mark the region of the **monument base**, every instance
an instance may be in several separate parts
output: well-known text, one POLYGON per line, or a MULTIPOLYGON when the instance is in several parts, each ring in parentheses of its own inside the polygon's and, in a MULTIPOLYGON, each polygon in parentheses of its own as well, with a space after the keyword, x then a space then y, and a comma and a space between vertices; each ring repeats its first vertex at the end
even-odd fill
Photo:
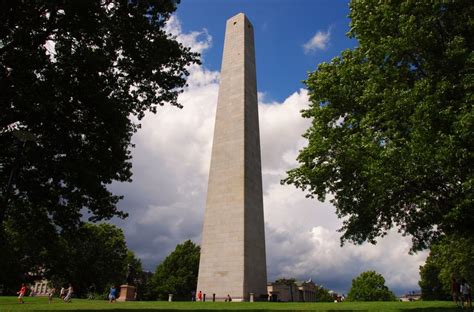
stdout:
POLYGON ((136 287, 128 285, 121 285, 120 288, 120 297, 116 300, 121 302, 126 301, 134 301, 136 300, 135 296, 136 292, 136 287))

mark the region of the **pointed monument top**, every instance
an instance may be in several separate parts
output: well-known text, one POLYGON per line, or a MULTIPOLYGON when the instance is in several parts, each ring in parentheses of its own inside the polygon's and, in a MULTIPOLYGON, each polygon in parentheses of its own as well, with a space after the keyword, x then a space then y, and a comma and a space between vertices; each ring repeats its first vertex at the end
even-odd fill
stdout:
POLYGON ((244 13, 241 12, 233 16, 227 20, 227 23, 229 23, 233 22, 234 24, 238 22, 240 19, 240 21, 243 20, 253 27, 252 23, 250 22, 248 18, 244 13))
POLYGON ((238 13, 229 19, 231 19, 236 18, 240 16, 246 17, 246 15, 242 12, 240 12, 238 13))

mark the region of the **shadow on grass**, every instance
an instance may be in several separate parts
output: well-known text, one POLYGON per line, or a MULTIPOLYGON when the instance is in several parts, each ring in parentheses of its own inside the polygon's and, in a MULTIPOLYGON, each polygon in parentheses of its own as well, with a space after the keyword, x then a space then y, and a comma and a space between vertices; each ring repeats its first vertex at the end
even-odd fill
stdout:
MULTIPOLYGON (((188 309, 190 310, 182 309, 150 309, 144 308, 142 309, 81 309, 76 311, 85 312, 95 312, 99 311, 106 312, 135 312, 139 311, 154 312, 179 312, 184 311, 213 312, 220 311, 215 309, 188 309)), ((330 309, 320 310, 322 309, 314 310, 287 310, 261 309, 257 309, 253 310, 249 309, 225 309, 225 311, 233 311, 256 312, 265 312, 269 311, 286 312, 300 312, 305 311, 328 312, 367 312, 371 310, 359 309, 354 310, 350 309, 348 310, 342 309, 330 309)), ((411 312, 459 312, 460 310, 456 308, 404 308, 397 311, 404 312, 404 311, 411 312)), ((35 310, 38 312, 49 312, 56 311, 58 310, 35 310)), ((395 309, 390 311, 396 311, 395 309)))
POLYGON ((414 308, 412 309, 406 309, 406 311, 413 312, 453 312, 458 311, 456 312, 463 311, 469 311, 469 309, 465 310, 461 310, 458 308, 414 308))

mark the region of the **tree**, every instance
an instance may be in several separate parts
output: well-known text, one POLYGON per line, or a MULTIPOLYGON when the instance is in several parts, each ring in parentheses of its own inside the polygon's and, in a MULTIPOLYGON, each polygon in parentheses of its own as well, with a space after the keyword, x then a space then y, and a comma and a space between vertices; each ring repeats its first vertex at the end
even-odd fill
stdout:
POLYGON ((133 281, 133 284, 136 288, 136 300, 142 301, 155 300, 157 299, 156 295, 152 288, 152 284, 151 281, 153 274, 152 272, 148 272, 143 270, 142 264, 140 259, 136 258, 135 254, 131 251, 128 251, 125 261, 130 277, 133 281))
POLYGON ((173 252, 165 258, 165 259, 157 268, 152 280, 153 287, 159 298, 163 299, 167 299, 169 294, 174 294, 174 297, 178 300, 191 300, 191 292, 196 290, 200 255, 200 247, 189 240, 188 240, 181 244, 178 244, 173 252))
POLYGON ((318 302, 332 302, 334 301, 334 297, 329 293, 328 289, 318 285, 316 285, 316 294, 315 294, 317 303, 318 302))
POLYGON ((138 276, 137 281, 137 287, 136 291, 137 296, 137 300, 142 301, 148 301, 155 300, 157 299, 157 295, 153 288, 152 281, 153 273, 151 272, 145 271, 141 271, 138 276))
POLYGON ((0 254, 0 282, 4 294, 14 295, 18 290, 18 286, 23 282, 29 283, 34 281, 38 277, 43 277, 43 264, 48 263, 56 258, 54 255, 62 256, 65 252, 61 247, 61 242, 62 238, 57 234, 56 230, 45 218, 41 211, 32 212, 35 214, 31 216, 20 214, 14 218, 7 220, 4 233, 6 240, 2 247, 0 254), (43 223, 43 226, 36 227, 38 223, 43 223))
POLYGON ((396 300, 396 298, 392 291, 389 290, 385 285, 385 280, 382 275, 374 271, 368 271, 360 274, 359 276, 352 280, 352 285, 348 295, 347 299, 351 301, 391 301, 396 300))
MULTIPOLYGON (((118 1, 44 1, 1 1, 0 9, 0 173, 0 249, 5 250, 7 238, 6 228, 8 223, 10 235, 22 236, 24 230, 23 225, 28 223, 35 231, 48 234, 37 238, 39 243, 36 249, 23 249, 24 254, 18 256, 33 265, 37 249, 47 249, 50 241, 65 232, 81 228, 81 220, 99 221, 127 215, 115 207, 120 197, 111 193, 106 187, 114 181, 131 181, 131 137, 139 127, 139 121, 147 111, 156 112, 157 107, 166 103, 180 107, 177 98, 185 85, 188 65, 199 62, 198 55, 180 44, 164 30, 164 25, 176 8, 177 0, 118 1)), ((3 252, 0 256, 0 267, 4 267, 9 260, 3 252)))
POLYGON ((453 233, 466 237, 473 237, 474 163, 474 119, 472 74, 473 70, 474 28, 471 17, 474 13, 474 2, 465 0, 452 2, 438 1, 381 2, 369 0, 350 2, 350 37, 358 40, 359 45, 353 49, 344 51, 330 62, 320 64, 315 72, 310 73, 306 82, 312 104, 302 113, 305 118, 312 118, 312 125, 304 135, 309 144, 298 155, 299 167, 289 171, 284 183, 293 184, 322 201, 330 193, 338 215, 343 220, 341 244, 348 240, 357 243, 368 241, 374 243, 377 237, 385 235, 395 225, 403 234, 412 236, 414 251, 426 248, 441 235, 453 233))
POLYGON ((138 262, 140 270, 141 265, 131 252, 127 248, 123 231, 113 225, 103 223, 98 225, 90 224, 84 224, 79 230, 67 234, 62 237, 60 243, 61 253, 56 253, 50 257, 50 262, 44 266, 44 276, 51 280, 55 286, 60 287, 68 283, 72 283, 75 289, 75 293, 80 296, 85 295, 91 285, 94 285, 96 292, 101 293, 105 292, 111 285, 119 285, 124 283, 128 264, 133 262, 136 266, 138 262))
POLYGON ((440 269, 435 264, 430 261, 430 258, 428 258, 424 266, 420 266, 420 279, 419 284, 421 291, 421 295, 423 300, 445 300, 450 298, 450 293, 445 290, 442 283, 439 278, 440 269))
MULTIPOLYGON (((140 277, 143 270, 142 264, 140 259, 138 259, 132 251, 128 250, 125 260, 126 265, 126 269, 128 277, 130 280, 131 284, 136 286, 137 282, 140 277)), ((127 280, 123 280, 122 283, 128 282, 127 280)))
POLYGON ((96 292, 103 293, 111 284, 123 284, 129 260, 129 254, 134 255, 127 248, 122 230, 110 224, 96 224, 85 223, 79 229, 72 232, 66 232, 59 236, 49 237, 49 246, 37 246, 36 244, 43 243, 37 237, 46 233, 36 232, 27 228, 22 233, 10 232, 7 227, 8 240, 5 254, 7 260, 2 268, 6 273, 2 282, 5 294, 14 294, 19 284, 23 282, 30 283, 38 279, 47 278, 56 288, 72 283, 75 289, 76 295, 82 296, 86 294, 89 287, 94 284, 96 292), (39 252, 31 257, 21 256, 33 251, 39 252))
POLYGON ((428 257, 424 266, 420 267, 420 284, 423 298, 428 300, 441 299, 450 299, 451 277, 453 275, 458 279, 465 278, 471 286, 474 281, 474 264, 472 259, 474 259, 474 238, 470 237, 468 238, 456 236, 442 237, 440 241, 432 246, 428 257))

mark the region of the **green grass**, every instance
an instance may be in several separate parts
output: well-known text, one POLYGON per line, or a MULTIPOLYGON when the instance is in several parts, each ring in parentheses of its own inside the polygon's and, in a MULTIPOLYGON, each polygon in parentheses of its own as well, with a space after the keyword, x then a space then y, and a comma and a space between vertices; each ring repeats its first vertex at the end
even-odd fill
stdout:
POLYGON ((55 297, 52 304, 48 304, 47 298, 41 297, 25 298, 25 304, 18 304, 16 297, 0 297, 0 312, 23 311, 50 311, 65 310, 96 311, 103 310, 123 312, 130 311, 145 310, 149 312, 153 311, 192 310, 209 311, 228 310, 267 311, 344 311, 362 311, 373 312, 384 311, 393 312, 398 311, 421 312, 450 312, 459 311, 452 302, 431 301, 427 302, 358 302, 326 303, 275 303, 259 302, 251 303, 247 302, 243 303, 231 302, 233 303, 215 302, 161 302, 157 301, 149 302, 126 302, 110 304, 106 301, 78 299, 73 299, 73 303, 65 303, 55 297))

